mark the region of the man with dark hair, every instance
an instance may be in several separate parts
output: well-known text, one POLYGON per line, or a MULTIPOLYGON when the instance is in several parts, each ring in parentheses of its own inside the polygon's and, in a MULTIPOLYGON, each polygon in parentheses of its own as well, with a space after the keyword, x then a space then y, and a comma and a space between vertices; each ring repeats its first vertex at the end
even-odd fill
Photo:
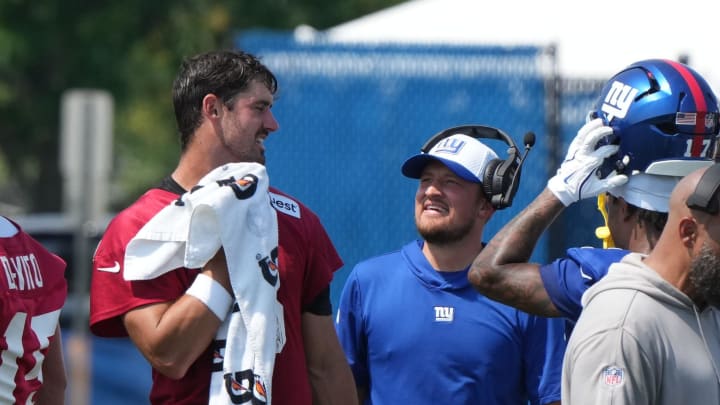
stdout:
MULTIPOLYGON (((138 231, 164 208, 193 188, 206 175, 218 167, 231 163, 246 162, 265 163, 265 139, 280 127, 271 111, 277 87, 276 76, 253 55, 239 51, 219 51, 196 55, 184 61, 173 84, 173 100, 182 149, 177 168, 156 187, 148 191, 110 223, 95 253, 91 292, 90 329, 99 336, 129 336, 153 367, 153 383, 150 399, 153 404, 208 404, 213 358, 222 357, 223 342, 215 341, 216 334, 234 302, 224 252, 241 247, 226 246, 201 269, 178 268, 154 279, 142 281, 128 281, 123 278, 127 245, 138 231)), ((277 299, 282 304, 286 339, 284 347, 275 359, 271 393, 273 404, 353 404, 356 400, 354 384, 333 327, 329 290, 334 271, 341 267, 342 262, 317 216, 296 199, 270 187, 269 195, 277 214, 279 248, 272 267, 278 267, 280 282, 277 299)), ((262 388, 243 380, 246 385, 232 383, 229 389, 262 395, 262 388)))

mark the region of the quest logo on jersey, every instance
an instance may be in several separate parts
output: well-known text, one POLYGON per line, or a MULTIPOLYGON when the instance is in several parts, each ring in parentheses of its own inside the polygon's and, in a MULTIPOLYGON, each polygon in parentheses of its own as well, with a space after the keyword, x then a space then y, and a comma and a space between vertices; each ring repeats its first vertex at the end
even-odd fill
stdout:
POLYGON ((291 199, 281 195, 270 192, 268 192, 270 199, 271 205, 279 212, 290 215, 296 218, 301 218, 300 207, 298 203, 291 199))

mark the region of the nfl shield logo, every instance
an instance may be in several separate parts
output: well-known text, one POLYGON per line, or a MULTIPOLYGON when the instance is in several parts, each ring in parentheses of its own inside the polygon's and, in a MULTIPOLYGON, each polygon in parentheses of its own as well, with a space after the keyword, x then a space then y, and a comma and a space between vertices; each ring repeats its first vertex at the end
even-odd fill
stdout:
POLYGON ((603 371, 603 379, 605 384, 609 386, 616 386, 622 384, 624 378, 624 374, 623 369, 615 366, 607 366, 603 371))
POLYGON ((712 129, 714 129, 715 121, 715 114, 713 113, 707 113, 706 117, 705 118, 705 128, 712 129))

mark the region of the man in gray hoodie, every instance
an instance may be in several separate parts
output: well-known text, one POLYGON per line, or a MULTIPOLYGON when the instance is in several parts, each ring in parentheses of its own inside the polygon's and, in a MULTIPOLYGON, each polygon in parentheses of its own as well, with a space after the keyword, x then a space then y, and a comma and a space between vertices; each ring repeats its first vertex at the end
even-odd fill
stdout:
POLYGON ((585 292, 583 299, 584 308, 568 344, 563 365, 562 405, 613 404, 693 405, 720 404, 720 284, 720 163, 697 170, 680 181, 671 194, 668 221, 655 247, 648 256, 632 253, 610 267, 609 274, 585 292))

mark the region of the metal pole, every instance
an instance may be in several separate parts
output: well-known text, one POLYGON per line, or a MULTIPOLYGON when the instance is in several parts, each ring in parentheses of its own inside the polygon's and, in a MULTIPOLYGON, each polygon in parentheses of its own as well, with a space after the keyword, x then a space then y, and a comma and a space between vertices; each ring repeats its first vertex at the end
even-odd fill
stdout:
POLYGON ((73 242, 74 268, 72 291, 77 303, 72 319, 72 335, 68 345, 69 361, 71 367, 70 378, 70 403, 76 405, 89 404, 91 372, 90 367, 90 341, 88 335, 88 326, 89 303, 88 298, 90 269, 89 240, 91 220, 90 210, 93 205, 94 194, 91 168, 93 157, 93 132, 95 115, 92 110, 92 104, 85 102, 82 109, 83 125, 80 145, 82 151, 80 155, 85 169, 80 172, 82 179, 79 190, 82 197, 77 200, 78 205, 73 242))
MULTIPOLYGON (((545 82, 546 98, 546 122, 549 144, 549 149, 547 173, 546 179, 551 177, 564 157, 563 152, 561 134, 561 113, 562 79, 559 72, 557 58, 557 48, 554 43, 546 48, 546 54, 549 59, 550 67, 550 71, 545 82)), ((548 229, 548 235, 549 235, 547 248, 548 258, 559 257, 562 253, 565 245, 564 228, 564 220, 561 214, 548 229)))

